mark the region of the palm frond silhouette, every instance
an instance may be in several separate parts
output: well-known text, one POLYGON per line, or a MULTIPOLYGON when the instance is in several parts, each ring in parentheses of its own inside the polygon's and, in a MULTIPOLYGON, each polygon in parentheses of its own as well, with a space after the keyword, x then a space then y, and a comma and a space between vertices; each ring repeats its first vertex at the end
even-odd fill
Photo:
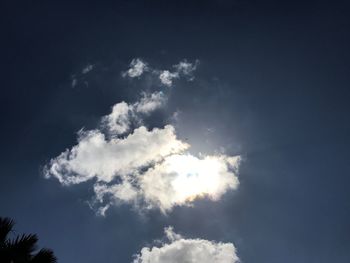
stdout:
POLYGON ((38 251, 37 243, 38 239, 37 235, 33 234, 23 234, 10 239, 9 234, 13 231, 14 223, 12 219, 8 218, 4 218, 0 217, 0 262, 3 263, 56 263, 57 261, 52 250, 48 249, 42 249, 38 251))

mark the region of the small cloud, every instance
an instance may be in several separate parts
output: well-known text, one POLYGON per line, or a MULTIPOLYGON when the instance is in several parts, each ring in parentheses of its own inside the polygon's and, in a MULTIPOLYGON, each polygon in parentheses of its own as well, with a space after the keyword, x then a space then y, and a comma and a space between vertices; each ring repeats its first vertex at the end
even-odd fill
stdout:
POLYGON ((102 118, 102 122, 108 127, 110 134, 119 135, 123 134, 129 131, 130 125, 134 122, 139 122, 141 117, 140 118, 139 114, 148 114, 165 105, 166 101, 166 98, 162 92, 157 92, 150 94, 143 92, 141 99, 133 104, 128 104, 125 102, 121 102, 114 105, 110 114, 102 118))
POLYGON ((161 247, 143 247, 140 252, 134 256, 133 263, 182 263, 187 262, 216 263, 238 263, 239 259, 237 255, 235 246, 231 243, 226 243, 211 241, 203 239, 187 239, 178 234, 175 233, 172 227, 169 227, 164 229, 167 239, 168 237, 168 242, 163 242, 161 247))
POLYGON ((108 203, 107 205, 99 208, 96 213, 98 215, 105 217, 107 209, 108 210, 110 206, 108 203))
POLYGON ((173 73, 167 70, 165 70, 160 73, 159 78, 162 84, 163 84, 167 86, 171 86, 173 82, 173 79, 179 78, 179 74, 176 72, 173 73))
POLYGON ((129 106, 126 102, 121 102, 114 105, 110 114, 102 118, 102 123, 104 123, 112 134, 118 135, 126 133, 129 129, 130 127, 133 108, 130 104, 129 106))
POLYGON ((223 155, 204 156, 199 158, 188 153, 181 153, 167 156, 163 161, 158 163, 146 171, 139 179, 139 184, 147 204, 149 208, 158 208, 165 214, 176 206, 188 206, 196 199, 205 197, 215 201, 219 200, 227 191, 238 187, 239 183, 236 173, 240 161, 240 157, 231 157, 223 155))
POLYGON ((188 62, 186 59, 173 66, 176 70, 177 73, 182 74, 188 77, 189 77, 190 80, 193 80, 194 78, 193 73, 197 68, 197 67, 199 64, 199 60, 195 60, 195 62, 193 63, 188 62))
POLYGON ((125 72, 122 73, 123 78, 124 77, 129 76, 127 77, 133 78, 141 76, 144 72, 148 70, 148 68, 147 64, 140 59, 138 58, 134 59, 133 59, 130 64, 130 68, 125 72))
POLYGON ((72 77, 71 86, 73 88, 75 88, 78 83, 78 81, 76 77, 74 76, 72 77))
POLYGON ((95 65, 89 64, 84 68, 83 68, 81 72, 82 74, 86 74, 92 70, 93 70, 94 66, 95 65))
POLYGON ((133 106, 136 111, 137 112, 145 114, 148 114, 159 108, 160 108, 164 105, 165 105, 167 99, 163 92, 157 92, 150 94, 150 95, 146 93, 142 93, 142 97, 140 101, 133 104, 133 106))

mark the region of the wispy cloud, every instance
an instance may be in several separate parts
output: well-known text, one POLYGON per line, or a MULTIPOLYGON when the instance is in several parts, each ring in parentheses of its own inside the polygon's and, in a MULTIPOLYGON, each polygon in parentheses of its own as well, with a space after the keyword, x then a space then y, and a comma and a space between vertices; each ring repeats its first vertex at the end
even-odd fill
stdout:
POLYGON ((240 261, 237 255, 235 246, 231 243, 224 243, 206 240, 204 239, 187 239, 178 234, 175 233, 172 227, 165 228, 165 234, 168 242, 163 242, 160 247, 143 247, 140 252, 141 253, 136 254, 133 263, 181 263, 186 262, 217 263, 236 263, 240 261))
POLYGON ((86 84, 84 85, 88 86, 88 82, 85 75, 86 75, 90 72, 95 69, 96 65, 92 64, 88 64, 79 71, 73 74, 72 73, 71 80, 71 87, 74 88, 81 83, 86 84))
POLYGON ((198 61, 200 60, 195 60, 194 63, 191 63, 186 60, 182 60, 184 61, 181 61, 177 64, 173 66, 178 74, 181 74, 189 78, 189 80, 193 80, 194 78, 193 72, 194 74, 194 72, 197 68, 200 62, 198 61))
POLYGON ((143 73, 147 72, 152 75, 159 79, 160 83, 165 86, 169 87, 173 85, 173 81, 180 78, 182 76, 186 77, 186 79, 192 81, 194 78, 194 72, 197 68, 199 64, 199 60, 196 60, 192 63, 187 61, 186 59, 181 61, 177 64, 173 65, 171 70, 169 69, 160 69, 154 68, 150 66, 145 62, 138 58, 132 60, 130 64, 130 68, 126 71, 122 73, 122 77, 129 77, 131 78, 140 77, 143 73))

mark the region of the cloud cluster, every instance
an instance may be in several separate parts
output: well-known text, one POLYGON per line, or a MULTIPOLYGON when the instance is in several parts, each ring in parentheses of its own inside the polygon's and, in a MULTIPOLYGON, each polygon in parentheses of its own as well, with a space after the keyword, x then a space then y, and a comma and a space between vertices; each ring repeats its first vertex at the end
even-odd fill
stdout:
POLYGON ((130 66, 128 70, 122 73, 122 76, 131 78, 140 77, 144 72, 148 72, 157 77, 162 85, 169 87, 173 85, 173 81, 180 78, 182 76, 186 77, 188 80, 192 81, 194 78, 193 72, 196 70, 200 60, 196 60, 192 63, 185 60, 179 62, 179 63, 172 66, 173 70, 162 70, 156 69, 149 67, 147 63, 138 58, 131 61, 130 66))
MULTIPOLYGON (((158 128, 148 128, 144 123, 144 117, 165 106, 168 98, 162 91, 152 93, 142 93, 140 99, 132 104, 124 102, 117 103, 112 108, 111 113, 101 118, 101 123, 99 127, 93 130, 79 132, 77 144, 54 158, 45 166, 44 173, 47 178, 54 177, 63 185, 73 185, 88 181, 93 182, 95 195, 93 205, 98 207, 98 212, 103 215, 112 204, 129 203, 140 209, 158 209, 163 213, 169 212, 176 206, 189 206, 196 198, 208 198, 214 201, 219 200, 227 191, 237 188, 239 184, 237 174, 240 158, 224 155, 195 156, 188 153, 190 145, 177 137, 174 126, 169 124, 158 128)), ((132 67, 127 72, 128 76, 133 77, 140 76, 145 69, 150 67, 144 62, 136 58, 132 63, 132 67)), ((184 61, 174 66, 178 74, 191 75, 198 64, 191 64, 184 61)))
POLYGON ((224 243, 199 239, 186 239, 174 232, 172 227, 165 228, 165 233, 168 240, 167 244, 163 242, 161 247, 151 247, 153 248, 146 247, 142 248, 139 254, 135 255, 134 263, 199 263, 197 262, 206 263, 236 263, 240 261, 237 255, 235 246, 231 243, 224 243))

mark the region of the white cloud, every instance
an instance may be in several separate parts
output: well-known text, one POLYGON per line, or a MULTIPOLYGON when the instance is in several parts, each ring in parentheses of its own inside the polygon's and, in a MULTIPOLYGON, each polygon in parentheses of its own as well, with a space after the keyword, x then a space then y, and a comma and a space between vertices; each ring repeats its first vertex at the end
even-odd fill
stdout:
POLYGON ((84 74, 86 74, 92 70, 93 70, 94 66, 95 65, 89 64, 84 68, 83 68, 81 73, 84 74))
POLYGON ((193 80, 194 76, 193 74, 199 64, 199 60, 196 60, 192 63, 187 61, 186 59, 172 66, 173 71, 167 70, 162 70, 150 67, 147 63, 143 61, 138 58, 134 58, 130 64, 130 68, 126 71, 122 73, 123 77, 129 76, 131 78, 139 77, 146 71, 155 76, 159 79, 162 84, 168 87, 172 86, 175 79, 179 79, 181 76, 185 76, 189 80, 193 80))
POLYGON ((147 170, 140 179, 140 185, 146 202, 152 207, 158 207, 164 213, 171 210, 174 206, 181 205, 190 205, 194 199, 202 197, 207 197, 214 201, 219 200, 224 193, 231 189, 237 189, 239 182, 235 174, 239 164, 239 157, 229 157, 224 155, 218 156, 206 156, 201 159, 189 154, 174 154, 166 157, 164 161, 147 170))
POLYGON ((141 113, 148 114, 153 111, 165 105, 167 99, 165 95, 161 92, 156 92, 151 94, 143 93, 140 101, 135 103, 133 106, 135 108, 136 112, 141 113))
POLYGON ((160 73, 159 78, 161 82, 161 83, 167 86, 171 86, 173 82, 173 79, 178 78, 179 78, 179 74, 176 72, 173 73, 167 70, 165 70, 160 73))
POLYGON ((130 105, 125 102, 118 103, 113 106, 112 111, 109 115, 102 117, 102 123, 108 128, 110 133, 114 135, 120 135, 125 133, 129 131, 132 122, 139 122, 141 118, 139 115, 142 114, 148 114, 155 110, 160 108, 165 105, 167 99, 165 95, 161 92, 157 92, 150 94, 143 92, 140 100, 130 105))
POLYGON ((127 71, 122 73, 123 78, 124 77, 128 76, 131 78, 133 78, 141 76, 148 68, 147 64, 140 59, 138 58, 136 58, 132 60, 130 64, 130 68, 127 71))
POLYGON ((109 115, 103 117, 102 122, 105 123, 108 128, 112 133, 117 135, 126 133, 129 130, 131 121, 131 116, 133 109, 133 107, 129 105, 125 102, 120 102, 113 106, 112 111, 109 115))
POLYGON ((181 235, 174 233, 173 229, 170 227, 164 230, 169 241, 168 243, 163 243, 161 247, 151 247, 153 248, 146 247, 142 248, 139 254, 135 255, 134 263, 210 263, 236 263, 240 261, 237 255, 235 246, 231 243, 225 243, 205 240, 203 239, 184 239, 181 235))
POLYGON ((176 138, 174 126, 168 125, 160 129, 147 130, 143 125, 124 138, 114 138, 107 140, 103 133, 97 130, 86 132, 81 132, 78 142, 71 150, 67 150, 57 157, 52 159, 45 172, 47 177, 55 177, 64 185, 76 184, 93 179, 97 181, 94 188, 97 202, 103 204, 106 200, 110 203, 130 203, 146 209, 158 209, 163 213, 169 212, 176 206, 191 205, 195 199, 206 197, 214 201, 218 200, 229 190, 236 189, 239 183, 236 175, 240 158, 223 155, 206 156, 201 159, 185 152, 190 146, 186 143, 176 138), (116 178, 119 182, 113 182, 116 178))
POLYGON ((138 170, 161 160, 169 155, 181 152, 188 148, 187 144, 177 139, 173 127, 168 125, 161 129, 154 129, 149 131, 146 127, 142 126, 136 129, 129 135, 125 138, 114 138, 107 140, 104 134, 97 130, 81 133, 77 145, 70 150, 67 150, 56 158, 52 159, 46 170, 46 177, 54 176, 64 185, 77 184, 95 178, 101 182, 111 182, 114 178, 137 174, 138 170))
POLYGON ((181 61, 177 64, 173 66, 176 70, 177 72, 181 74, 181 73, 187 76, 190 76, 191 79, 193 79, 193 73, 197 68, 197 67, 199 64, 199 60, 195 60, 195 62, 193 63, 188 62, 187 60, 182 60, 184 61, 181 61))
POLYGON ((177 64, 173 65, 173 68, 176 70, 173 72, 166 70, 161 71, 157 70, 153 71, 154 73, 159 75, 159 78, 162 84, 169 87, 172 86, 174 78, 175 79, 177 79, 183 76, 187 77, 189 80, 193 80, 194 78, 193 72, 197 69, 197 67, 199 64, 199 60, 197 60, 193 63, 188 62, 187 60, 182 60, 184 61, 181 61, 177 64))
POLYGON ((97 201, 102 202, 103 202, 103 198, 107 195, 111 195, 112 196, 118 200, 121 200, 127 202, 131 202, 137 200, 138 191, 137 190, 131 183, 126 180, 125 179, 122 183, 109 186, 105 184, 101 183, 98 183, 94 185, 94 193, 95 191, 97 201))
MULTIPOLYGON (((237 188, 239 184, 237 174, 240 158, 219 154, 197 157, 188 153, 189 144, 177 138, 174 126, 168 125, 157 128, 149 129, 142 123, 145 116, 162 107, 166 104, 167 98, 162 92, 151 93, 143 93, 139 100, 131 104, 121 102, 114 105, 110 114, 102 117, 101 125, 97 129, 79 132, 77 144, 51 160, 44 170, 45 176, 56 178, 63 185, 73 185, 92 180, 94 184, 95 199, 91 204, 98 207, 97 213, 104 215, 107 209, 114 204, 127 203, 141 209, 158 209, 165 214, 172 210, 176 206, 190 206, 196 198, 207 198, 214 201, 219 200, 226 192, 237 188)), ((190 75, 197 65, 184 61, 174 66, 180 73, 190 75)), ((133 70, 140 69, 139 64, 144 63, 137 59, 132 62, 133 70)), ((172 81, 171 73, 167 71, 170 75, 166 75, 167 81, 172 81)), ((128 74, 135 76, 136 72, 128 70, 128 74)))

